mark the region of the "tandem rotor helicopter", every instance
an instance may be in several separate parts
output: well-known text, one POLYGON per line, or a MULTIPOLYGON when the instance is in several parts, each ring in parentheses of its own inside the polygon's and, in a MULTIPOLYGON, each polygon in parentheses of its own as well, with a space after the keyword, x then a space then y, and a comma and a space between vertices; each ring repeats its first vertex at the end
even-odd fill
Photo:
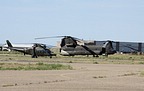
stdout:
POLYGON ((98 55, 104 55, 108 56, 109 54, 113 54, 117 52, 113 49, 112 42, 113 41, 106 41, 102 46, 98 45, 85 45, 83 44, 84 40, 81 40, 81 39, 70 36, 56 36, 54 37, 46 37, 36 38, 34 39, 39 39, 54 38, 63 38, 61 39, 60 48, 61 46, 60 50, 60 54, 64 56, 68 56, 83 55, 88 55, 86 56, 91 55, 93 55, 93 57, 98 57, 98 55))

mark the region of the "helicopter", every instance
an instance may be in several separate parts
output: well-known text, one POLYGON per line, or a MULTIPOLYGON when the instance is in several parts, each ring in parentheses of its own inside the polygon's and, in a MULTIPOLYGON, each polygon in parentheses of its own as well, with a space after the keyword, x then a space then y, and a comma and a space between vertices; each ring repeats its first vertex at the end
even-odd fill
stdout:
POLYGON ((54 37, 48 37, 34 38, 36 39, 40 39, 51 38, 55 38, 55 37, 57 38, 62 37, 60 45, 60 54, 64 56, 68 56, 83 55, 88 55, 86 56, 91 55, 93 55, 93 57, 98 57, 98 55, 104 55, 108 56, 109 54, 113 54, 117 52, 113 49, 112 42, 113 41, 106 41, 102 46, 98 45, 86 45, 84 44, 84 40, 82 40, 78 38, 70 36, 56 36, 54 37))
POLYGON ((52 58, 52 56, 56 56, 56 54, 54 54, 51 50, 47 48, 45 44, 36 43, 28 44, 30 45, 26 44, 28 45, 25 44, 21 45, 19 44, 18 46, 18 44, 14 46, 12 44, 9 40, 6 40, 6 42, 8 46, 9 49, 12 50, 17 51, 23 53, 25 54, 23 55, 27 54, 32 55, 32 58, 37 58, 39 56, 50 56, 48 57, 52 58))

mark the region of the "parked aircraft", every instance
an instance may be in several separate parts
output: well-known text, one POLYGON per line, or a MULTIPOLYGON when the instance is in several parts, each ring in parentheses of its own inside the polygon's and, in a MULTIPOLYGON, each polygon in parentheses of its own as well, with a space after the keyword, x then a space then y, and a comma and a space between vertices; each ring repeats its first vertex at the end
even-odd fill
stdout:
POLYGON ((3 44, 0 44, 0 51, 2 51, 2 48, 3 44))
MULTIPOLYGON (((98 57, 98 55, 104 55, 108 56, 109 54, 113 54, 117 51, 114 51, 112 44, 112 42, 110 41, 105 42, 104 45, 101 46, 97 45, 84 45, 84 40, 81 40, 77 38, 69 36, 55 36, 58 37, 63 37, 61 41, 60 47, 61 46, 60 50, 60 54, 64 56, 68 56, 81 55, 93 55, 93 57, 98 57)), ((49 38, 51 37, 45 37, 41 38, 35 38, 38 39, 42 39, 49 38)))
POLYGON ((18 45, 17 43, 17 46, 13 46, 13 44, 8 40, 6 40, 6 42, 8 46, 9 49, 12 50, 24 53, 24 55, 27 54, 32 55, 32 57, 43 56, 50 56, 51 59, 53 57, 51 56, 56 56, 56 54, 55 54, 51 51, 49 51, 51 50, 47 48, 45 44, 36 43, 28 44, 20 44, 18 45))

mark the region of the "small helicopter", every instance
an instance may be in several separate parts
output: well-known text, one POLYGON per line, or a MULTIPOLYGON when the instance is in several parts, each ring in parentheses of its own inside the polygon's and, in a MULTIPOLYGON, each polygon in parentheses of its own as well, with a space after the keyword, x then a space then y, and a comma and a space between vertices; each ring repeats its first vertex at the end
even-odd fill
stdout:
POLYGON ((54 54, 51 50, 47 48, 45 44, 35 43, 33 43, 28 45, 24 44, 26 45, 21 45, 13 46, 11 42, 8 40, 6 40, 6 42, 8 46, 9 49, 12 50, 24 53, 24 55, 27 54, 32 55, 32 58, 37 58, 39 56, 50 56, 48 57, 52 58, 52 56, 56 56, 56 54, 54 54))
MULTIPOLYGON (((112 43, 112 41, 107 41, 103 44, 105 45, 99 46, 101 45, 84 45, 84 40, 79 39, 71 36, 56 36, 56 37, 57 38, 62 37, 60 45, 61 46, 60 50, 60 54, 64 56, 68 56, 83 55, 88 55, 86 56, 91 55, 93 55, 93 57, 98 57, 98 55, 104 55, 108 56, 110 54, 114 54, 116 52, 113 48, 112 43)), ((55 38, 55 37, 40 37, 42 38, 34 38, 36 39, 40 39, 51 38, 55 38)))

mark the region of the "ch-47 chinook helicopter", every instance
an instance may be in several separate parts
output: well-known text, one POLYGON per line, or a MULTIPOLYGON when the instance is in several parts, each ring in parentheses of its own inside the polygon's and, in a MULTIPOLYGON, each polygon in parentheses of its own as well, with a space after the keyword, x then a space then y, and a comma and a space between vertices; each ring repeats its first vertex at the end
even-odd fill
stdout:
MULTIPOLYGON (((102 46, 98 45, 84 45, 82 42, 85 40, 81 40, 77 38, 69 36, 55 36, 59 38, 59 37, 63 37, 61 41, 60 47, 61 46, 60 50, 60 54, 64 56, 68 56, 83 55, 93 55, 93 57, 98 57, 98 55, 104 55, 108 56, 110 54, 114 54, 115 52, 112 45, 112 41, 108 41, 103 44, 102 46)), ((52 38, 54 37, 43 37, 41 38, 35 38, 38 39, 52 38)))
POLYGON ((24 55, 27 54, 32 55, 32 57, 36 57, 37 59, 37 56, 50 56, 48 57, 52 58, 52 56, 56 56, 56 54, 55 54, 51 51, 49 51, 51 50, 47 48, 45 44, 36 43, 28 44, 30 45, 26 44, 21 45, 23 44, 19 45, 21 44, 13 45, 12 44, 9 40, 6 40, 6 42, 8 46, 9 49, 12 50, 24 53, 24 55), (35 51, 34 48, 33 47, 35 47, 35 51))

